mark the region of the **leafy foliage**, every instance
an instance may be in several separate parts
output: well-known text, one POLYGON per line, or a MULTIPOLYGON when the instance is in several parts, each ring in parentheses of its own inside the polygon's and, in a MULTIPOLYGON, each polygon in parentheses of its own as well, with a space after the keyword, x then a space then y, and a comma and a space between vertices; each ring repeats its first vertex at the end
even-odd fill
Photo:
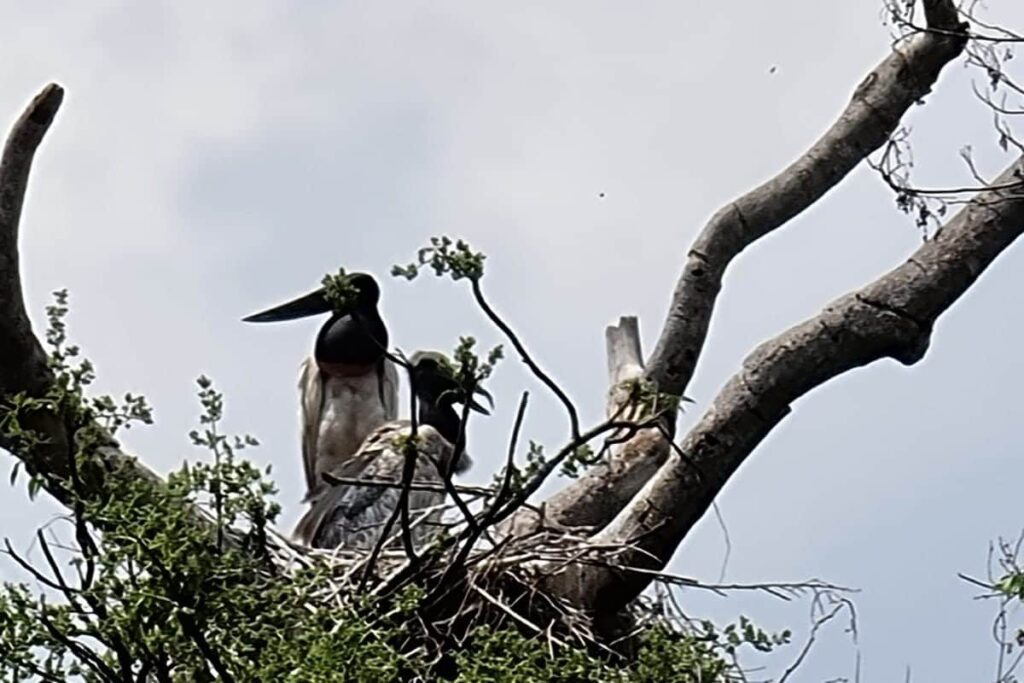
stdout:
POLYGON ((475 251, 463 240, 453 240, 446 236, 431 237, 430 245, 419 250, 415 261, 406 265, 396 265, 392 267, 392 275, 412 280, 417 277, 421 268, 430 267, 438 277, 447 275, 456 281, 463 279, 478 281, 484 274, 485 253, 475 251))
MULTIPOLYGON (((56 379, 52 392, 42 399, 12 398, 0 413, 5 440, 19 450, 41 444, 22 424, 25 411, 45 408, 57 412, 76 435, 71 480, 59 483, 72 511, 65 521, 74 541, 66 545, 53 531, 37 533, 43 570, 7 546, 9 558, 35 579, 37 585, 7 584, 0 588, 0 680, 311 681, 433 680, 441 676, 460 681, 730 681, 739 672, 730 656, 741 643, 765 650, 786 639, 766 636, 745 623, 739 630, 679 629, 649 614, 651 625, 636 639, 635 656, 625 659, 560 642, 521 629, 509 619, 476 627, 442 653, 424 646, 425 591, 414 583, 386 598, 339 590, 335 566, 323 556, 291 549, 275 538, 272 526, 280 511, 266 474, 236 456, 258 442, 251 437, 222 435, 223 397, 205 376, 197 380, 201 412, 198 428, 190 433, 192 443, 211 454, 205 461, 185 465, 164 481, 142 478, 130 466, 112 467, 99 456, 119 428, 152 421, 152 413, 142 397, 87 399, 84 388, 94 379, 93 367, 65 342, 66 293, 61 292, 50 312, 49 348, 56 379), (86 487, 76 473, 105 468, 102 487, 86 487)), ((456 354, 456 371, 475 382, 488 376, 501 351, 492 351, 484 362, 472 354, 473 341, 465 338, 456 354)))
POLYGON ((454 375, 457 381, 463 388, 471 391, 475 386, 480 384, 490 376, 498 362, 504 358, 503 346, 499 345, 495 346, 488 353, 485 361, 472 351, 477 341, 472 336, 462 336, 453 356, 455 362, 454 375))
POLYGON ((344 310, 354 303, 359 294, 359 290, 353 282, 351 275, 342 268, 335 274, 329 274, 324 276, 321 281, 325 298, 335 310, 344 310))
POLYGON ((789 641, 789 632, 769 635, 753 626, 748 620, 742 619, 739 625, 730 625, 721 631, 709 622, 703 622, 688 634, 659 623, 647 628, 639 639, 637 656, 631 666, 623 667, 593 657, 580 650, 570 649, 551 651, 542 640, 526 638, 514 631, 483 628, 474 633, 474 647, 458 656, 460 681, 496 681, 521 682, 534 681, 614 683, 656 683, 667 681, 678 683, 697 683, 732 680, 738 672, 729 660, 740 646, 747 645, 765 653, 789 641))

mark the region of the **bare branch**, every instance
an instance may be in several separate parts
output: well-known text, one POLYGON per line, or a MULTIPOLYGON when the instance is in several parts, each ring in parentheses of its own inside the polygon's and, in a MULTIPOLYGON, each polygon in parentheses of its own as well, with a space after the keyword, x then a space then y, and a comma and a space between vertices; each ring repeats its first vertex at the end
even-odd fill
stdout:
MULTIPOLYGON (((42 397, 53 382, 43 349, 34 334, 25 308, 20 277, 18 242, 20 218, 29 175, 36 150, 53 121, 63 99, 63 89, 55 84, 48 84, 32 101, 14 124, 8 136, 0 163, 0 359, 0 400, 21 392, 36 397, 42 397)), ((29 416, 27 427, 43 434, 48 440, 32 453, 38 461, 25 461, 30 472, 51 472, 67 475, 67 459, 69 436, 64 432, 55 415, 41 412, 29 416)), ((0 447, 9 446, 0 440, 0 447)))
MULTIPOLYGON (((793 402, 817 386, 849 370, 888 357, 910 366, 924 356, 935 320, 971 286, 992 261, 1024 231, 1024 190, 994 189, 980 194, 904 263, 872 283, 831 303, 817 316, 799 324, 753 350, 679 447, 700 469, 699 473, 675 452, 635 498, 608 526, 591 539, 594 544, 625 544, 632 549, 620 558, 621 565, 654 568, 663 567, 694 524, 701 518, 723 486, 766 435, 789 413, 793 402)), ((578 567, 568 569, 555 582, 559 591, 587 604, 609 609, 626 604, 650 582, 635 572, 578 567)), ((994 187, 1004 188, 1024 178, 1023 156, 994 181, 994 187)))
MULTIPOLYGON (((55 381, 45 353, 33 331, 25 308, 20 277, 18 242, 20 217, 34 154, 54 119, 63 99, 64 90, 56 84, 48 84, 32 101, 14 124, 8 136, 0 163, 0 416, 11 407, 12 398, 20 394, 34 398, 45 398, 55 381)), ((56 406, 43 406, 19 415, 21 427, 41 437, 41 441, 30 448, 20 448, 0 435, 0 446, 22 460, 30 473, 42 475, 44 488, 58 500, 74 509, 76 496, 100 497, 105 493, 108 474, 115 471, 152 482, 162 481, 158 475, 121 450, 113 437, 97 448, 93 459, 78 471, 75 467, 74 458, 76 425, 66 423, 56 406)), ((196 508, 196 523, 210 524, 212 520, 196 508)))
MULTIPOLYGON (((930 28, 942 30, 920 33, 901 42, 855 89, 849 104, 829 130, 801 157, 772 179, 719 210, 701 232, 688 253, 658 343, 646 366, 646 377, 662 392, 682 398, 699 360, 724 274, 731 260, 753 242, 785 224, 819 199, 872 152, 885 143, 908 109, 929 93, 944 66, 961 54, 966 40, 952 0, 925 0, 925 9, 930 28)), ((584 477, 558 492, 547 504, 551 520, 559 524, 599 526, 606 524, 630 499, 668 457, 669 445, 654 432, 643 432, 584 477)))
POLYGON ((38 395, 44 393, 51 379, 46 367, 45 354, 32 332, 23 299, 18 256, 18 237, 20 218, 30 170, 35 153, 55 117, 63 98, 63 89, 55 84, 48 84, 33 100, 12 127, 7 140, 0 165, 0 322, 0 356, 4 361, 0 366, 0 392, 9 395, 23 390, 38 395))
POLYGON ((522 360, 536 377, 557 397, 565 409, 569 419, 571 438, 575 441, 580 440, 580 423, 576 407, 562 388, 538 365, 517 335, 505 321, 494 310, 486 299, 478 279, 471 279, 471 285, 474 297, 480 308, 491 321, 506 337, 510 341, 522 360))
POLYGON ((927 28, 934 31, 940 31, 961 30, 966 27, 960 27, 959 12, 954 3, 948 0, 923 0, 923 6, 926 20, 927 28))
MULTIPOLYGON (((703 230, 692 247, 674 295, 662 334, 648 363, 647 374, 665 392, 682 395, 696 367, 722 277, 731 260, 754 241, 786 223, 814 203, 887 139, 908 109, 929 93, 944 66, 961 53, 966 37, 922 33, 901 44, 860 83, 839 119, 805 154, 776 177, 722 208, 703 230)), ((930 27, 957 29, 956 10, 949 0, 925 2, 930 27), (932 21, 952 21, 934 27, 932 21)))
MULTIPOLYGON (((966 27, 960 34, 966 34, 965 64, 980 73, 985 90, 972 80, 973 93, 992 113, 992 121, 998 146, 1007 153, 1012 145, 1018 152, 1024 152, 1024 145, 1016 137, 1008 117, 1023 115, 1024 110, 1007 105, 1008 98, 1020 98, 1024 90, 1011 76, 1009 69, 1016 43, 1024 43, 1024 37, 1007 29, 981 21, 976 12, 979 3, 975 1, 961 4, 958 11, 966 27), (989 31, 989 36, 978 32, 979 26, 989 31)), ((938 227, 950 208, 966 203, 972 194, 988 189, 988 183, 983 181, 980 187, 925 188, 911 182, 913 164, 908 129, 903 128, 891 137, 876 163, 870 163, 894 193, 897 206, 904 212, 915 216, 917 225, 927 234, 928 226, 938 227)), ((886 9, 896 30, 896 41, 903 40, 909 35, 922 32, 949 34, 944 30, 919 26, 914 23, 914 2, 902 0, 885 0, 886 9)), ((977 176, 975 169, 971 168, 972 175, 977 176)))
MULTIPOLYGON (((606 328, 606 343, 609 378, 609 384, 613 393, 622 383, 632 380, 638 379, 643 376, 644 368, 642 357, 642 349, 638 321, 635 316, 621 317, 617 325, 611 325, 606 328)), ((617 412, 614 399, 610 395, 609 400, 608 417, 617 412)))
MULTIPOLYGON (((610 454, 585 472, 577 481, 552 496, 544 505, 544 518, 561 526, 586 526, 593 517, 610 520, 657 470, 667 455, 669 445, 656 427, 639 432, 624 444, 609 449, 610 454), (632 480, 624 481, 619 472, 628 467, 632 480), (629 467, 634 459, 640 459, 640 467, 629 467), (654 452, 658 457, 649 457, 654 452)), ((606 414, 609 420, 633 419, 628 403, 632 394, 628 385, 642 378, 644 370, 638 322, 635 317, 622 317, 617 325, 606 327, 606 344, 610 387, 607 399, 606 414)), ((536 512, 522 508, 509 525, 516 534, 533 532, 542 521, 536 512)))
POLYGON ((790 665, 779 679, 779 683, 784 683, 789 680, 792 675, 801 665, 806 658, 815 643, 819 630, 846 608, 852 612, 852 603, 845 599, 843 600, 837 600, 833 603, 832 608, 813 621, 809 635, 804 645, 801 649, 795 661, 790 665))

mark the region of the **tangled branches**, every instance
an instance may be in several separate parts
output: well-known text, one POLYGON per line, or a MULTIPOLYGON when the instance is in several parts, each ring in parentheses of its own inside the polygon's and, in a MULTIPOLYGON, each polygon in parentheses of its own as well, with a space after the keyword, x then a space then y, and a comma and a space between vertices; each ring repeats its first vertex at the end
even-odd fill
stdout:
MULTIPOLYGON (((965 65, 979 73, 980 77, 971 81, 973 95, 989 110, 997 147, 1004 152, 1024 153, 1024 145, 1017 130, 1018 118, 1024 114, 1024 86, 1012 68, 1015 51, 1024 41, 1024 35, 982 18, 979 0, 971 0, 957 8, 956 15, 938 19, 930 15, 925 25, 917 20, 917 3, 904 0, 884 0, 884 18, 893 30, 894 51, 913 36, 930 35, 965 41, 964 55, 965 65)), ((894 194, 897 208, 913 217, 926 238, 937 228, 951 207, 965 204, 975 195, 985 189, 1003 189, 1015 194, 1024 193, 1024 177, 998 188, 978 170, 971 145, 961 148, 959 154, 971 181, 959 186, 927 188, 915 185, 911 179, 914 163, 910 129, 905 125, 895 129, 877 157, 868 162, 894 194)), ((931 5, 924 3, 926 16, 931 5)))
MULTIPOLYGON (((489 487, 456 486, 448 475, 440 490, 455 495, 445 507, 451 518, 433 544, 410 553, 412 531, 432 510, 398 517, 399 533, 383 535, 373 553, 313 550, 293 544, 272 529, 280 507, 269 498, 274 487, 237 454, 258 443, 250 436, 232 437, 218 431, 225 403, 208 378, 197 380, 202 413, 191 443, 210 452, 210 462, 187 465, 164 482, 137 478, 132 467, 106 468, 104 495, 98 498, 74 475, 67 483, 69 543, 55 526, 36 535, 43 567, 7 543, 5 553, 58 601, 34 597, 26 587, 8 586, 0 592, 0 673, 58 681, 81 676, 93 681, 276 680, 289 675, 326 680, 340 672, 353 679, 460 677, 467 681, 487 671, 509 673, 509 652, 534 651, 531 676, 556 679, 561 666, 586 674, 580 680, 732 680, 744 676, 735 654, 744 646, 763 653, 789 641, 789 634, 767 634, 747 622, 722 629, 687 618, 673 600, 640 601, 615 624, 604 623, 546 589, 544 577, 570 563, 612 563, 626 549, 593 545, 584 532, 540 525, 528 535, 504 534, 500 523, 523 506, 544 479, 569 463, 583 468, 607 449, 654 423, 649 412, 658 399, 635 384, 619 410, 548 457, 534 444, 526 468, 517 467, 515 457, 527 404, 525 393, 511 434, 506 467, 489 487)), ((94 377, 92 367, 66 339, 67 293, 60 292, 50 313, 49 354, 57 382, 44 399, 76 435, 75 471, 96 469, 99 450, 110 447, 118 429, 151 421, 151 411, 141 397, 87 399, 86 392, 94 377)), ((27 450, 39 444, 20 418, 36 403, 21 399, 3 410, 4 440, 27 450)), ((466 340, 456 354, 455 374, 474 384, 490 373, 495 357, 475 359, 466 340)), ((741 586, 711 586, 656 572, 655 583, 670 589, 742 590, 741 586)), ((780 598, 808 590, 842 590, 825 584, 756 586, 780 598)), ((345 483, 413 489, 438 485, 403 477, 400 481, 356 479, 345 483)))

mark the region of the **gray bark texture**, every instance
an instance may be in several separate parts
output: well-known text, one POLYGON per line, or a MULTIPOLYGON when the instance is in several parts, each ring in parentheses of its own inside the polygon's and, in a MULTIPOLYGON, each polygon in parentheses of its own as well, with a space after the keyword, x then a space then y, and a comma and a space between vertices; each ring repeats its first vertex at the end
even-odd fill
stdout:
MULTIPOLYGON (((544 503, 544 518, 529 509, 522 509, 513 518, 509 527, 514 534, 524 535, 538 530, 546 524, 557 528, 590 526, 606 517, 610 520, 656 472, 668 455, 670 444, 659 429, 649 428, 641 431, 622 445, 614 446, 608 455, 589 469, 582 478, 556 494, 544 503)), ((628 404, 630 396, 629 384, 645 376, 638 321, 635 317, 622 317, 618 324, 606 327, 606 347, 609 377, 609 389, 606 406, 606 417, 627 420, 639 417, 628 404)))
MULTIPOLYGON (((13 126, 7 139, 0 162, 0 360, 0 398, 22 393, 35 398, 44 396, 54 381, 48 366, 45 353, 33 332, 24 304, 20 271, 18 241, 20 219, 30 171, 36 150, 53 121, 63 99, 63 89, 51 83, 36 96, 13 126)), ((35 450, 32 457, 24 463, 29 471, 35 473, 51 472, 58 477, 67 475, 67 456, 70 439, 56 415, 44 410, 30 415, 26 426, 47 437, 45 445, 35 450)))
POLYGON ((46 370, 45 355, 31 328, 24 305, 20 274, 18 243, 19 223, 32 162, 37 149, 54 118, 63 98, 63 90, 52 83, 37 95, 14 125, 7 139, 0 162, 0 321, 0 357, 11 360, 32 360, 28 363, 4 362, 0 367, 0 389, 9 394, 11 386, 38 391, 47 387, 50 379, 46 370))
MULTIPOLYGON (((924 0, 928 26, 938 32, 916 34, 894 46, 893 51, 865 77, 834 124, 804 154, 775 177, 720 209, 699 234, 686 256, 660 336, 646 366, 645 376, 662 392, 682 398, 700 357, 726 267, 742 250, 810 207, 869 155, 886 142, 908 109, 929 93, 943 68, 963 51, 966 42, 965 25, 960 24, 952 0, 924 0)), ((602 527, 618 514, 669 455, 669 444, 657 432, 644 431, 602 463, 545 502, 545 518, 552 525, 602 527)), ((515 529, 525 532, 531 528, 529 512, 522 514, 515 529)))
POLYGON ((740 371, 730 379, 695 426, 650 481, 614 520, 589 540, 595 546, 625 545, 629 549, 616 557, 614 568, 597 564, 568 566, 552 579, 552 585, 577 604, 613 611, 631 601, 651 580, 650 574, 627 569, 661 570, 724 485, 763 438, 789 413, 793 402, 817 386, 845 372, 886 357, 907 365, 918 362, 927 350, 935 321, 975 282, 996 257, 1024 231, 1024 155, 991 184, 993 188, 978 195, 904 263, 868 285, 833 302, 818 315, 761 344, 745 360, 740 371))
MULTIPOLYGON (((0 402, 19 394, 42 399, 54 384, 54 376, 48 365, 46 354, 34 333, 25 309, 20 272, 18 239, 21 214, 34 155, 51 125, 63 100, 64 90, 56 84, 48 84, 29 104, 10 131, 0 161, 0 402)), ((28 472, 43 475, 44 488, 62 503, 68 503, 66 484, 71 476, 70 464, 75 435, 55 411, 40 408, 23 418, 23 425, 45 439, 41 447, 21 450, 0 439, 0 445, 22 460, 28 472)), ((101 495, 105 473, 126 464, 140 476, 153 481, 160 480, 156 474, 120 450, 112 439, 110 445, 100 448, 95 471, 78 473, 94 495, 101 495)))

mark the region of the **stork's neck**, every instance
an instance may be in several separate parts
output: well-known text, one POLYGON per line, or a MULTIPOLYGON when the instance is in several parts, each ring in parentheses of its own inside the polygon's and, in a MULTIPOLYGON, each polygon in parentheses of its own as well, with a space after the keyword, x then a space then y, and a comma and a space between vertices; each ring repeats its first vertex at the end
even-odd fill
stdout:
POLYGON ((373 366, 383 357, 388 344, 388 331, 375 307, 366 307, 344 315, 334 314, 319 331, 314 352, 317 361, 330 364, 360 365, 373 366))

